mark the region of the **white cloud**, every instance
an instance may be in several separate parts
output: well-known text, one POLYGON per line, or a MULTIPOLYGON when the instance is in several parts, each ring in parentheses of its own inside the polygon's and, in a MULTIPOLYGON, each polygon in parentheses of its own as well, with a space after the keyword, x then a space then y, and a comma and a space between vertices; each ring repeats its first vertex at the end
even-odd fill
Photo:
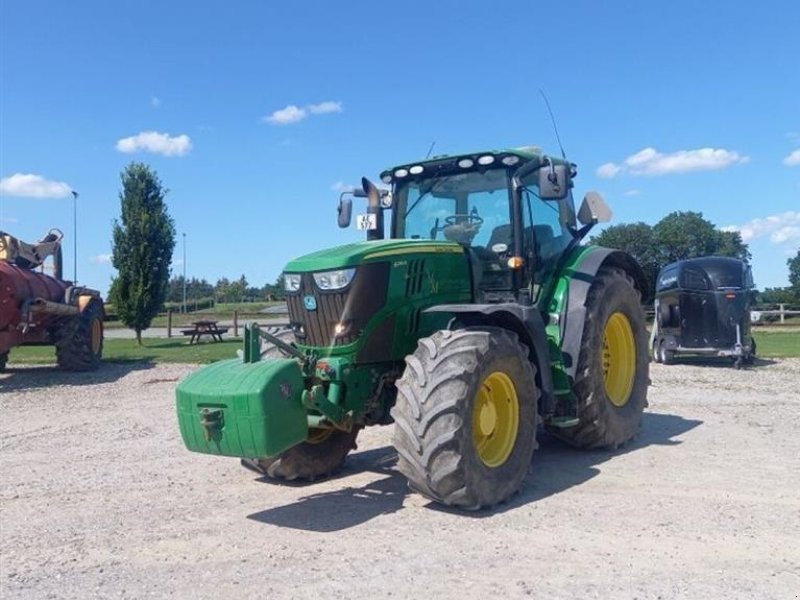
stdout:
POLYGON ((601 165, 596 172, 599 177, 611 178, 623 171, 635 176, 655 176, 680 173, 716 170, 724 169, 736 164, 748 163, 749 158, 734 151, 707 147, 689 150, 680 150, 675 152, 664 154, 652 147, 647 147, 632 155, 626 157, 621 165, 611 162, 601 165))
POLYGON ((112 260, 113 254, 98 254, 100 255, 91 256, 89 260, 93 264, 110 264, 112 260))
POLYGON ((762 218, 756 218, 742 225, 732 225, 721 228, 725 231, 739 231, 744 242, 748 242, 758 238, 768 236, 771 241, 776 244, 783 244, 787 242, 800 241, 800 211, 786 211, 786 212, 762 218))
POLYGON ((621 170, 620 166, 612 162, 607 162, 596 169, 596 175, 601 178, 608 179, 615 177, 621 170))
POLYGON ((342 103, 337 101, 326 101, 321 103, 308 105, 307 110, 312 114, 317 114, 340 113, 343 111, 342 103))
POLYGON ((355 186, 343 183, 345 182, 339 181, 331 185, 330 190, 341 193, 346 192, 352 192, 355 188, 355 186))
POLYGON ((157 108, 161 105, 161 101, 159 97, 155 96, 151 97, 150 103, 153 108, 157 108))
POLYGON ((337 101, 326 101, 316 104, 311 104, 301 107, 291 104, 281 109, 275 111, 269 115, 262 117, 262 121, 268 123, 275 125, 287 125, 303 121, 311 115, 318 115, 335 113, 339 113, 343 111, 342 103, 337 101))
POLYGON ((307 111, 294 105, 289 105, 284 108, 275 111, 268 116, 264 117, 263 120, 269 123, 277 125, 285 125, 295 123, 304 120, 308 115, 307 111))
POLYGON ((631 189, 624 192, 624 196, 628 197, 632 197, 637 196, 641 194, 641 190, 637 189, 631 189))
POLYGON ((777 230, 771 235, 771 239, 774 243, 779 244, 790 241, 796 240, 800 241, 800 226, 786 226, 777 230))
POLYGON ((121 152, 126 153, 133 153, 141 151, 149 152, 166 156, 183 156, 189 153, 192 148, 192 142, 188 135, 183 134, 173 137, 168 134, 154 131, 146 131, 133 136, 118 140, 116 144, 116 149, 121 152))
POLYGON ((72 188, 67 184, 63 182, 48 180, 39 175, 31 174, 16 173, 8 177, 0 179, 0 193, 9 196, 39 198, 63 198, 69 196, 72 188))
POLYGON ((800 148, 792 152, 786 157, 782 161, 784 165, 789 166, 800 166, 800 148))
POLYGON ((18 218, 5 216, 0 216, 0 224, 15 224, 19 222, 18 218))
POLYGON ((652 148, 647 148, 627 158, 625 162, 633 175, 661 175, 697 171, 720 170, 736 164, 748 162, 749 158, 734 151, 706 147, 692 150, 683 150, 668 154, 663 154, 652 148))

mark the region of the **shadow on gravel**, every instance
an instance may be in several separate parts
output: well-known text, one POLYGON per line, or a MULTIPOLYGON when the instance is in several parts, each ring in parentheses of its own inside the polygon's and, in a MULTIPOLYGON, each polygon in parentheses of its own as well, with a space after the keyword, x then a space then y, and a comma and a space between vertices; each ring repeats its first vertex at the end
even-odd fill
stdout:
MULTIPOLYGON (((358 473, 369 471, 381 476, 361 487, 345 487, 332 491, 302 497, 297 502, 248 515, 248 519, 278 526, 317 532, 333 532, 359 525, 376 517, 400 510, 408 490, 405 478, 393 468, 398 457, 392 447, 387 446, 350 455, 344 468, 326 481, 336 480, 358 473)), ((279 483, 262 478, 267 484, 297 487, 310 487, 314 484, 302 483, 279 483)))
MULTIPOLYGON (((296 502, 249 515, 249 519, 278 526, 318 532, 333 532, 362 524, 378 516, 392 513, 401 509, 405 497, 409 492, 405 478, 394 467, 397 457, 392 447, 384 447, 351 455, 345 467, 335 479, 366 471, 376 472, 382 477, 359 487, 349 487, 303 497, 296 502)), ((624 447, 614 451, 584 451, 573 449, 540 430, 538 437, 540 447, 534 454, 532 471, 526 480, 521 492, 507 502, 488 510, 469 512, 453 509, 432 502, 426 506, 433 510, 479 519, 505 512, 562 492, 593 478, 601 472, 597 466, 613 458, 654 445, 677 445, 682 442, 674 438, 700 425, 702 421, 689 419, 669 414, 645 413, 640 434, 624 447)), ((291 484, 295 486, 309 484, 291 484)))
POLYGON ((123 361, 117 362, 103 361, 98 370, 85 372, 71 372, 62 370, 55 366, 8 366, 0 375, 0 392, 8 392, 37 389, 55 386, 84 386, 114 382, 134 371, 150 369, 156 365, 153 361, 123 361))
MULTIPOLYGON (((725 357, 684 356, 679 356, 674 358, 674 365, 694 366, 708 368, 735 369, 732 359, 725 357)), ((765 358, 755 357, 753 363, 749 365, 742 365, 741 370, 750 370, 761 367, 772 365, 777 363, 777 361, 769 358, 765 358)), ((668 368, 673 365, 665 365, 668 368)))

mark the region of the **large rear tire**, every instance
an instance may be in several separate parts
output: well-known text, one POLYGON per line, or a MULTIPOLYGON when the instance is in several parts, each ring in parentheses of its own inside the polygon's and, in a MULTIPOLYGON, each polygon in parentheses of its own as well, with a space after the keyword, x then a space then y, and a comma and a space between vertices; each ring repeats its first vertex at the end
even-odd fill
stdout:
POLYGON ((98 298, 92 298, 80 314, 67 320, 61 327, 57 333, 55 342, 57 363, 63 369, 71 371, 88 371, 97 369, 101 362, 103 346, 103 304, 98 298))
MULTIPOLYGON (((644 313, 640 305, 640 295, 630 277, 621 269, 602 267, 590 289, 586 304, 587 312, 574 388, 578 401, 579 424, 570 428, 548 428, 553 435, 576 447, 589 449, 618 447, 633 438, 640 428, 643 411, 647 404, 646 396, 649 379, 648 341, 644 313)), ((666 358, 662 353, 662 360, 666 363, 666 358)))
POLYGON ((537 402, 540 394, 535 382, 535 370, 528 358, 528 349, 519 342, 516 334, 503 329, 472 327, 454 331, 440 331, 420 340, 416 351, 406 358, 406 370, 397 383, 398 397, 392 412, 395 422, 393 444, 398 453, 398 468, 407 478, 411 487, 431 499, 446 505, 475 510, 506 500, 519 489, 530 468, 532 454, 536 446, 537 402))

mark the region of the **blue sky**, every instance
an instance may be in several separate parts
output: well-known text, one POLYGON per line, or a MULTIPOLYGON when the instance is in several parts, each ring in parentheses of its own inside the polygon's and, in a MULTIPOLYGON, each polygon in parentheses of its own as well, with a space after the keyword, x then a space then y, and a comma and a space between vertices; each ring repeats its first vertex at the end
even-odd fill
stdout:
POLYGON ((0 227, 32 242, 54 226, 65 231, 66 274, 73 274, 72 188, 78 192, 78 280, 105 291, 111 279, 111 225, 119 213, 119 172, 132 160, 147 162, 161 177, 178 234, 173 273, 183 272, 181 233, 186 233, 187 275, 211 279, 245 275, 254 286, 274 281, 287 260, 317 249, 362 238, 358 231, 337 229, 335 222, 336 188, 376 176, 384 168, 423 157, 434 140, 435 154, 536 144, 555 154, 558 147, 538 89, 546 89, 569 158, 578 164, 576 199, 589 190, 601 191, 614 211, 614 222, 655 222, 673 210, 696 210, 719 226, 738 226, 752 250, 755 279, 759 287, 787 285, 786 260, 800 245, 800 4, 792 2, 478 2, 239 2, 235 3, 0 0, 0 227))

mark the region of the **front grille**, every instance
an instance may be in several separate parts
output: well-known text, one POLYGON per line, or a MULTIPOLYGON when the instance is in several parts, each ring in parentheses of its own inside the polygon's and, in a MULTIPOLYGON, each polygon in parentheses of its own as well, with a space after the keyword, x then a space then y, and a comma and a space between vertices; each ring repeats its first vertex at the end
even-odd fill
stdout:
POLYGON ((303 274, 299 291, 287 296, 290 325, 295 331, 296 339, 302 344, 321 347, 346 345, 358 339, 369 320, 385 304, 388 285, 389 262, 363 265, 357 269, 354 279, 348 287, 340 291, 324 292, 317 289, 311 273, 303 274), (347 325, 344 334, 338 337, 334 335, 334 329, 339 322, 347 325), (305 301, 306 296, 313 297, 317 308, 310 310, 306 308, 305 301))

